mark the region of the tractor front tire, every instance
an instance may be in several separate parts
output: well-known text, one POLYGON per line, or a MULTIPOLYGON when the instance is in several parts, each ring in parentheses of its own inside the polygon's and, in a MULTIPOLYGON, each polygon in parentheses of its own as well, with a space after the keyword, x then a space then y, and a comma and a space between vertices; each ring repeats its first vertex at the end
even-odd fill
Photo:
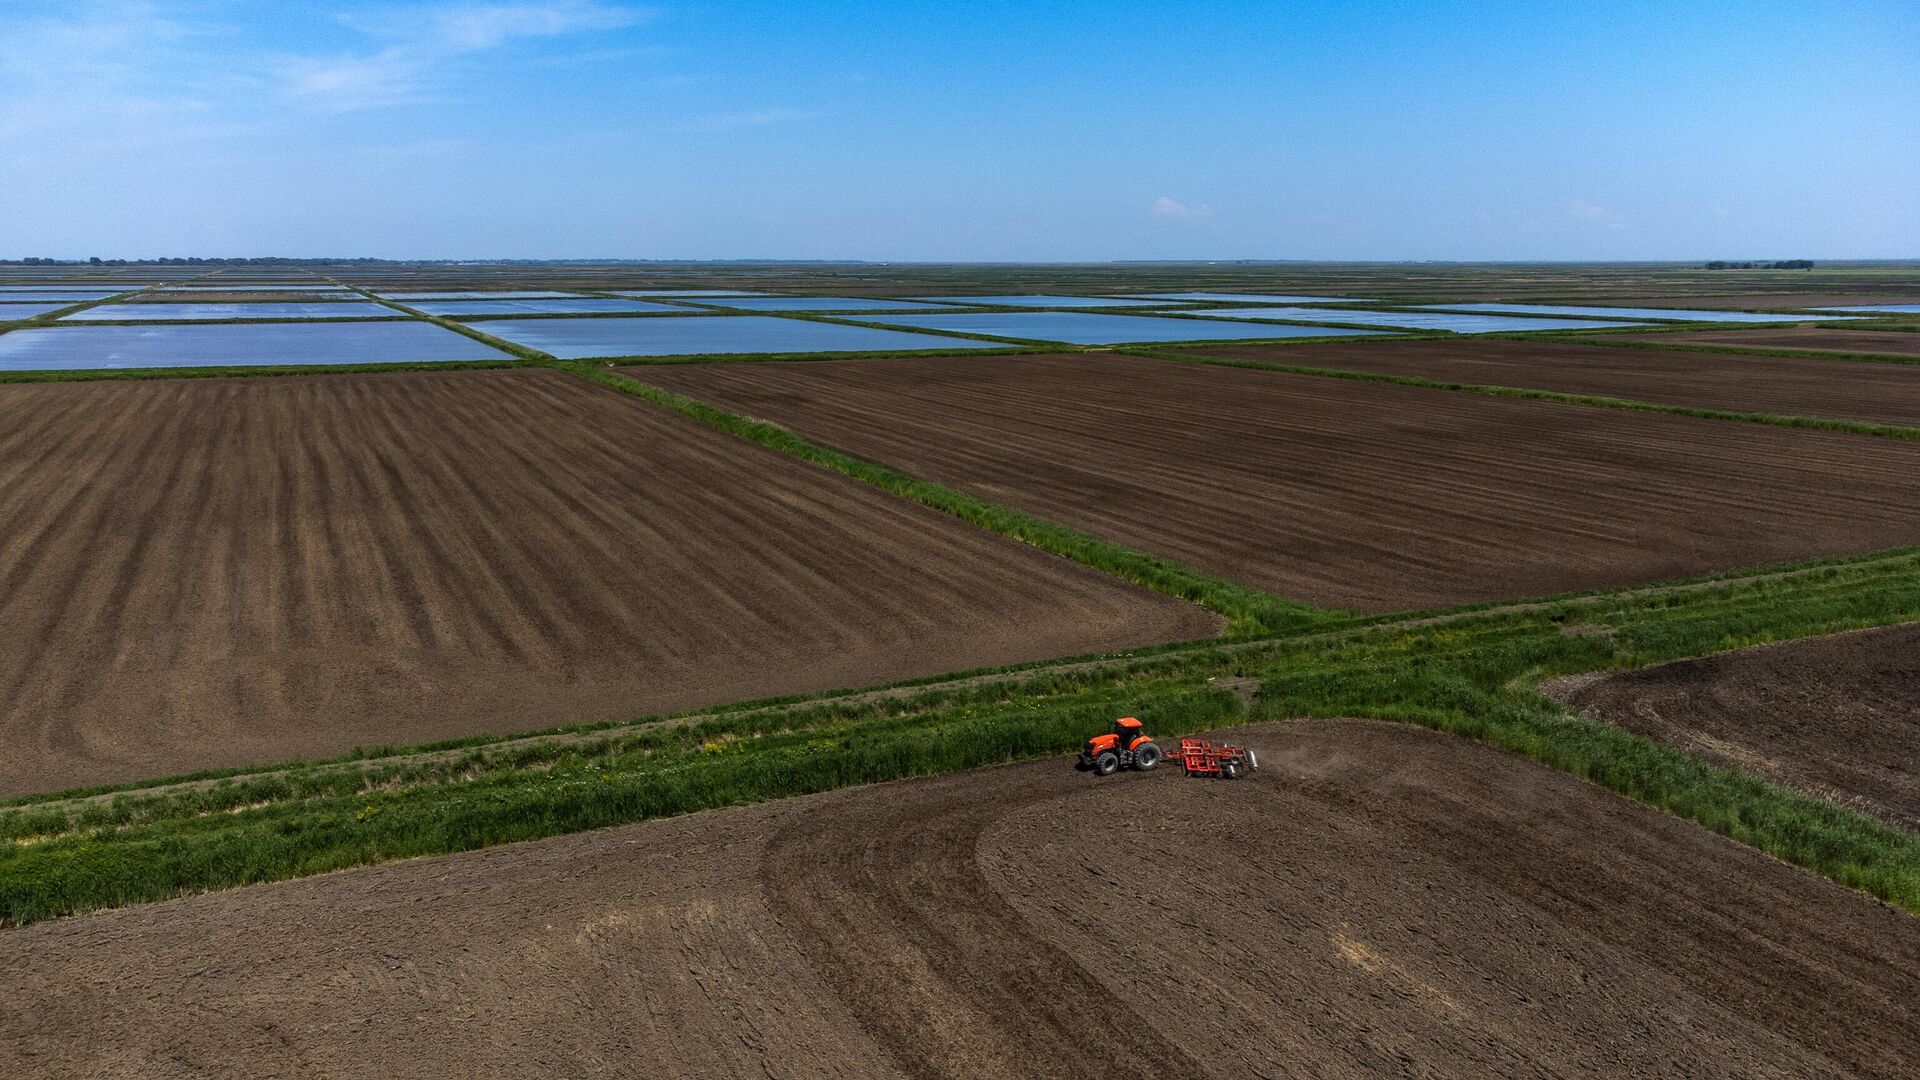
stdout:
POLYGON ((1120 758, 1115 752, 1108 750, 1100 753, 1095 759, 1093 765, 1093 770, 1097 775, 1106 776, 1116 772, 1120 766, 1120 758))
POLYGON ((1147 742, 1134 751, 1135 767, 1141 771, 1150 771, 1158 765, 1162 758, 1162 753, 1155 743, 1147 742))

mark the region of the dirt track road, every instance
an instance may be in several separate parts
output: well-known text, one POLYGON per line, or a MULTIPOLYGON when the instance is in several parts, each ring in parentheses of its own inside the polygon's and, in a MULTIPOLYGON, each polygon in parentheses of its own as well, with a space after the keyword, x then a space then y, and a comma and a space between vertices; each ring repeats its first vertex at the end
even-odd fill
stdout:
POLYGON ((1325 721, 1250 729, 1268 767, 1244 783, 1189 781, 1168 772, 1096 782, 1056 760, 874 787, 175 901, 0 932, 0 1076, 668 1075, 706 1077, 1609 1075, 1660 1076, 1904 1076, 1920 1067, 1920 920, 1533 763, 1449 737, 1380 723, 1325 721))

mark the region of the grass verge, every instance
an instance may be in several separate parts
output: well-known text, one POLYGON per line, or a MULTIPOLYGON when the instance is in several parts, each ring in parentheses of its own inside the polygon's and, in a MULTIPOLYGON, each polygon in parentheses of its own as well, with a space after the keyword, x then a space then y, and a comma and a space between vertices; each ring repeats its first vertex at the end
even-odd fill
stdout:
POLYGON ((431 760, 371 760, 354 767, 239 778, 197 789, 62 805, 20 805, 0 813, 0 921, 20 924, 58 915, 421 855, 449 852, 866 783, 1068 752, 1118 710, 1142 715, 1162 739, 1251 718, 1363 716, 1421 725, 1498 745, 1666 811, 1920 914, 1920 837, 1746 773, 1710 766, 1624 730, 1576 715, 1533 691, 1545 677, 1654 663, 1759 643, 1920 619, 1920 556, 1821 567, 1787 577, 1730 581, 1710 589, 1649 590, 1431 623, 1394 624, 1134 657, 1112 666, 1033 670, 1022 680, 936 687, 898 696, 719 711, 680 722, 606 731, 601 738, 477 747, 431 760), (1252 708, 1211 680, 1231 675, 1261 680, 1252 708))

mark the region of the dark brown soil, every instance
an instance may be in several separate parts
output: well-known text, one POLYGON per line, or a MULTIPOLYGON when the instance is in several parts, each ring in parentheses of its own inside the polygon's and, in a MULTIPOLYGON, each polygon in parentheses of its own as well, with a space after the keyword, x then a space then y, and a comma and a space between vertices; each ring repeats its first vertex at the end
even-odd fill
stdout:
POLYGON ((1206 354, 1275 363, 1420 377, 1438 380, 1596 395, 1702 408, 1873 421, 1901 425, 1920 425, 1920 365, 1854 364, 1816 359, 1644 350, 1538 341, 1470 339, 1271 346, 1207 347, 1206 354))
POLYGON ((1852 305, 1920 303, 1920 294, 1912 291, 1854 292, 1778 292, 1707 295, 1691 295, 1682 290, 1668 288, 1627 298, 1614 298, 1596 302, 1617 306, 1635 306, 1679 309, 1732 310, 1752 309, 1756 310, 1818 308, 1852 305))
POLYGON ((789 427, 806 437, 1242 582, 1317 604, 1380 611, 1516 598, 1664 580, 1719 569, 1883 549, 1920 541, 1920 443, 1104 354, 648 367, 633 376, 789 427))
POLYGON ((1791 327, 1745 330, 1723 330, 1635 335, 1632 340, 1658 342, 1678 345, 1693 344, 1729 345, 1755 349, 1787 349, 1916 356, 1920 356, 1920 333, 1899 331, 1844 330, 1815 327, 1791 327))
POLYGON ((2 932, 0 1074, 11 1076, 559 1075, 847 1077, 1651 1076, 1911 1076, 1920 1066, 1920 921, 1698 828, 1521 759, 1433 732, 1366 722, 1320 721, 1245 730, 1267 767, 1242 782, 1188 780, 1168 771, 1096 781, 1059 760, 875 787, 120 910, 2 932))
POLYGON ((1613 675, 1577 677, 1548 684, 1546 692, 1579 710, 1725 766, 1743 769, 1870 814, 1900 828, 1920 832, 1920 623, 1713 655, 1613 675))
POLYGON ((789 692, 813 691, 1214 634, 1220 621, 1209 614, 559 372, 473 372, 0 386, 0 681, 0 795, 492 732, 513 732, 789 692))

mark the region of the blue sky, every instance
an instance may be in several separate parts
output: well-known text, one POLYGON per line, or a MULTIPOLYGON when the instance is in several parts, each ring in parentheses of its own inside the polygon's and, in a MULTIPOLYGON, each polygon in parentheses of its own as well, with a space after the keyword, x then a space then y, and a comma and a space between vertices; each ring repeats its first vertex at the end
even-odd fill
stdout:
POLYGON ((0 0, 0 257, 322 254, 398 257, 571 257, 1095 260, 1164 258, 1571 259, 1920 256, 1920 3, 1571 3, 781 3, 572 1, 275 3, 268 0, 0 0))

